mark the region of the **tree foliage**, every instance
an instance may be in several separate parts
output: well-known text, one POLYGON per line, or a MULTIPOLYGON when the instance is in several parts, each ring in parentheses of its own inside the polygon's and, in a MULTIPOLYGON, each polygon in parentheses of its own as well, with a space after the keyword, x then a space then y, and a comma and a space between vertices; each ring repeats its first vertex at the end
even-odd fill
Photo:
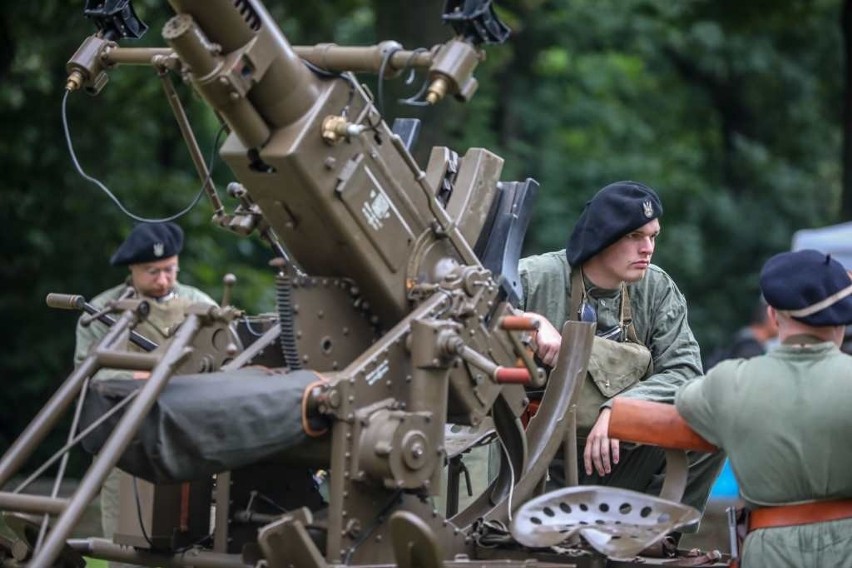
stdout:
MULTIPOLYGON (((756 272, 769 255, 789 248, 794 230, 840 221, 844 173, 849 167, 844 137, 846 81, 845 23, 849 14, 840 0, 768 2, 633 0, 508 0, 499 2, 498 11, 514 32, 508 44, 487 47, 487 60, 478 68, 479 91, 466 106, 449 101, 434 109, 412 109, 393 102, 417 88, 397 81, 383 84, 386 117, 419 116, 426 125, 416 153, 422 164, 431 144, 447 145, 462 153, 469 147, 487 147, 505 159, 504 179, 537 178, 542 188, 525 246, 532 253, 562 246, 585 201, 601 186, 619 179, 637 179, 658 189, 664 202, 663 230, 655 260, 674 276, 689 300, 691 322, 706 352, 740 326, 757 296, 756 272)), ((66 61, 94 27, 82 17, 83 0, 47 0, 0 8, 0 160, 4 263, 0 263, 5 290, 0 299, 6 407, 19 410, 0 414, 0 449, 4 448, 71 368, 75 314, 51 311, 43 304, 46 293, 54 291, 94 295, 123 277, 123 271, 108 266, 107 259, 132 223, 99 189, 76 173, 65 144, 61 116, 66 61)), ((144 217, 165 217, 187 206, 201 186, 153 70, 125 67, 110 71, 110 82, 96 98, 74 92, 66 102, 71 138, 82 168, 108 186, 127 208, 144 217)), ((323 2, 267 2, 268 7, 293 43, 365 44, 392 38, 407 48, 430 47, 452 33, 438 21, 443 2, 398 3, 385 0, 331 0, 323 2)), ((210 206, 204 201, 181 221, 189 237, 182 263, 182 279, 219 295, 225 272, 237 274, 236 302, 254 312, 274 310, 269 253, 257 240, 239 239, 210 225, 210 206)), ((213 153, 217 119, 177 78, 175 82, 205 155, 213 153)), ((139 45, 163 45, 159 31, 170 14, 164 2, 136 0, 136 10, 151 28, 139 45)), ((220 163, 212 176, 220 190, 232 179, 220 163)), ((375 78, 362 77, 375 94, 380 90, 375 78)))

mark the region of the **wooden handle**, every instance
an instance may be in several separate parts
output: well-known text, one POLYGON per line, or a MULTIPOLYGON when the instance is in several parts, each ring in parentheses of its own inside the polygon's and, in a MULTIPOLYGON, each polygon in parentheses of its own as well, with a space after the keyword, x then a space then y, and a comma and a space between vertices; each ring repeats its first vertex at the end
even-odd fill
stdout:
POLYGON ((620 397, 616 397, 613 401, 609 427, 609 436, 620 441, 659 446, 663 448, 714 452, 719 449, 710 443, 693 430, 678 413, 674 405, 620 397))

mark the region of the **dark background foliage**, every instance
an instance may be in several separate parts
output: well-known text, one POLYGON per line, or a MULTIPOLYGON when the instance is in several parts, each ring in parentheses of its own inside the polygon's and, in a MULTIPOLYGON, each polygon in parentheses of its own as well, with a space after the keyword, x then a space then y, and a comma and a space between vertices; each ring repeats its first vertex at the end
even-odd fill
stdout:
MULTIPOLYGON (((508 0, 499 2, 499 13, 514 30, 509 44, 491 47, 478 71, 479 91, 467 106, 451 101, 430 109, 403 107, 393 100, 412 94, 418 86, 395 81, 383 85, 385 116, 419 116, 425 123, 416 153, 422 165, 432 144, 446 145, 462 153, 469 147, 485 147, 505 158, 504 179, 536 178, 542 188, 525 248, 530 254, 562 246, 583 203, 601 186, 619 179, 636 179, 659 189, 665 208, 656 261, 674 276, 689 300, 691 324, 707 353, 743 324, 758 294, 756 275, 766 257, 789 248, 794 230, 852 219, 849 179, 848 6, 839 0, 750 1, 586 0, 508 0)), ((66 62, 94 27, 82 15, 83 0, 3 3, 0 13, 0 222, 2 226, 0 372, 3 381, 0 450, 5 449, 71 368, 75 314, 47 309, 43 297, 53 291, 94 295, 122 278, 124 273, 106 262, 132 223, 102 192, 75 172, 65 143, 61 115, 66 62)), ((109 83, 97 98, 75 92, 67 100, 67 116, 76 152, 85 171, 102 180, 131 211, 146 217, 165 217, 187 206, 201 186, 154 72, 147 68, 124 67, 111 71, 109 83)), ((340 44, 366 44, 393 38, 408 48, 434 45, 452 34, 440 21, 441 1, 329 0, 322 2, 268 2, 268 8, 294 44, 334 41, 340 44)), ((227 271, 238 275, 235 302, 255 313, 274 309, 269 253, 257 239, 239 239, 210 225, 211 207, 205 200, 181 221, 190 243, 182 259, 181 279, 221 296, 221 278, 227 271)), ((178 78, 176 84, 205 154, 212 153, 217 124, 207 109, 178 78)), ((163 45, 159 32, 170 13, 165 2, 139 0, 134 5, 151 30, 137 45, 163 45)), ((220 192, 231 179, 220 163, 213 174, 220 192)), ((377 93, 374 76, 361 78, 377 93)))

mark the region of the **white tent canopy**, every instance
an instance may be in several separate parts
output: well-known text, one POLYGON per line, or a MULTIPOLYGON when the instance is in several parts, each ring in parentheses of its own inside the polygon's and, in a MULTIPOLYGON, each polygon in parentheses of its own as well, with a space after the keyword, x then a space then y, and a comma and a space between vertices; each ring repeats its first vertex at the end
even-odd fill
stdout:
POLYGON ((852 222, 812 229, 805 229, 794 232, 792 250, 815 249, 830 254, 848 269, 852 270, 852 222))

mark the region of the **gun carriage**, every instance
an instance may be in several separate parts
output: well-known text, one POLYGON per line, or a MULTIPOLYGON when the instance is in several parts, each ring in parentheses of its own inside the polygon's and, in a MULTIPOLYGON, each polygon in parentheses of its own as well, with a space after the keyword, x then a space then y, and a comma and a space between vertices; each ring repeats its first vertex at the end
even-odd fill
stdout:
POLYGON ((418 123, 404 120, 388 125, 352 72, 371 72, 385 76, 416 68, 429 76, 422 99, 432 105, 449 96, 465 101, 476 92, 475 70, 488 43, 505 41, 508 33, 486 2, 448 2, 444 16, 457 35, 428 50, 407 50, 392 40, 371 47, 291 46, 262 5, 253 0, 169 0, 175 14, 161 30, 167 48, 128 48, 116 42, 146 31, 127 2, 86 3, 100 31, 85 40, 68 63, 67 93, 103 90, 109 72, 120 65, 150 65, 156 69, 214 210, 213 223, 238 235, 259 234, 276 254, 277 315, 250 318, 224 300, 221 307, 194 305, 168 345, 142 345, 144 353, 126 351, 124 338, 148 313, 145 301, 120 300, 99 313, 78 296, 50 295, 50 306, 81 309, 111 326, 103 340, 65 381, 0 462, 0 487, 5 488, 63 414, 77 402, 68 443, 47 466, 60 462, 60 480, 69 449, 81 441, 96 457, 72 498, 27 495, 28 480, 0 493, 0 508, 20 539, 0 544, 3 566, 81 565, 81 555, 145 565, 171 566, 324 568, 333 565, 465 566, 470 564, 587 566, 630 565, 630 558, 677 526, 695 520, 696 512, 678 504, 684 480, 672 474, 662 500, 612 489, 572 487, 553 494, 542 493, 548 465, 559 450, 576 455, 571 403, 586 369, 593 332, 591 324, 567 323, 559 362, 549 376, 537 366, 527 345, 535 324, 513 312, 520 291, 516 264, 538 186, 534 180, 501 181, 502 158, 482 148, 471 149, 460 157, 448 148, 434 148, 424 169, 410 154, 418 123), (228 135, 218 152, 236 178, 227 190, 240 202, 232 213, 224 210, 171 81, 174 74, 189 82, 220 120, 228 135), (122 514, 115 540, 68 538, 111 469, 117 465, 127 473, 122 486, 122 514), (459 507, 459 456, 484 436, 498 440, 500 470, 490 486, 468 505, 459 507), (104 367, 151 371, 149 380, 95 383, 89 377, 104 367), (543 391, 538 411, 525 428, 521 421, 532 388, 543 391), (443 495, 446 505, 439 511, 435 499, 443 495))

